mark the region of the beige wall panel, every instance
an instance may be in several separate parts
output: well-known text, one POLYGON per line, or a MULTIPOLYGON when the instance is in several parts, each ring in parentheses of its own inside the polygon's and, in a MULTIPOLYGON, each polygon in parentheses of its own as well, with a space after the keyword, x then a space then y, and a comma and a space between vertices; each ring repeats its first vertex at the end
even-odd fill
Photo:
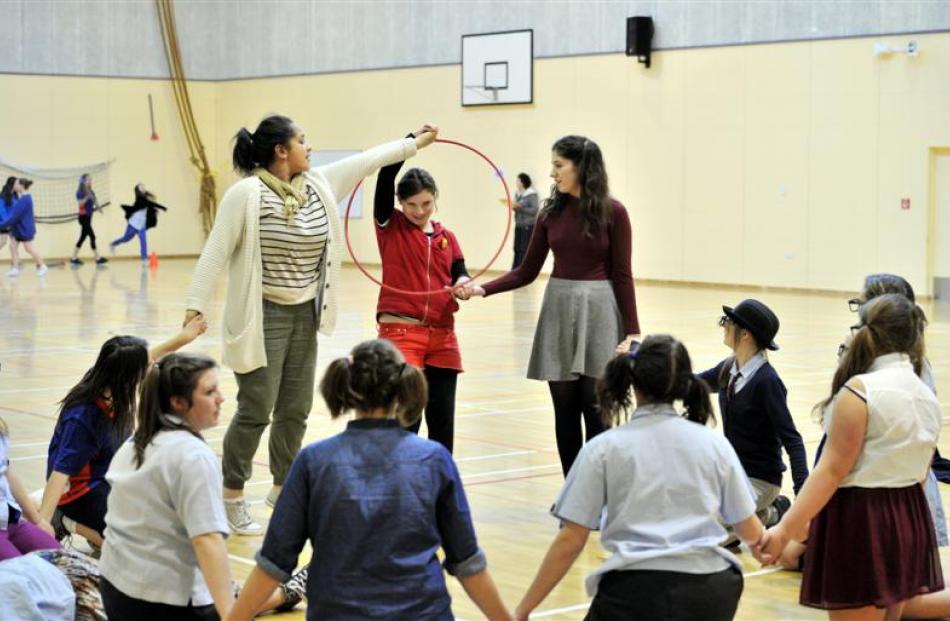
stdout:
POLYGON ((672 280, 684 280, 684 125, 684 85, 685 55, 678 53, 661 53, 653 56, 653 64, 649 70, 638 67, 631 69, 629 104, 627 111, 629 132, 628 159, 629 168, 625 202, 629 210, 633 229, 633 269, 636 277, 672 280))
MULTIPOLYGON (((112 206, 95 216, 94 225, 100 250, 105 252, 109 241, 125 230, 124 215, 118 204, 132 201, 132 188, 138 180, 146 183, 170 211, 161 215, 159 227, 149 232, 150 249, 161 255, 192 255, 201 251, 203 236, 197 216, 198 177, 188 161, 187 150, 169 84, 157 81, 92 78, 17 76, 0 76, 0 91, 18 93, 17 98, 7 98, 0 121, 1 156, 13 162, 34 167, 69 167, 109 159, 116 159, 110 171, 112 206), (153 96, 160 141, 150 142, 147 97, 150 92, 153 96)), ((214 160, 217 140, 214 130, 215 90, 214 84, 197 83, 190 85, 193 107, 210 155, 214 160)), ((43 256, 55 258, 70 255, 78 234, 76 223, 54 225, 39 224, 36 244, 43 256)), ((137 242, 121 247, 118 253, 136 257, 138 250, 137 242)), ((86 244, 82 256, 90 254, 86 244)))
POLYGON ((811 287, 843 290, 853 289, 876 263, 877 215, 877 136, 873 127, 842 127, 829 125, 813 128, 810 163, 810 195, 808 249, 808 278, 811 287))

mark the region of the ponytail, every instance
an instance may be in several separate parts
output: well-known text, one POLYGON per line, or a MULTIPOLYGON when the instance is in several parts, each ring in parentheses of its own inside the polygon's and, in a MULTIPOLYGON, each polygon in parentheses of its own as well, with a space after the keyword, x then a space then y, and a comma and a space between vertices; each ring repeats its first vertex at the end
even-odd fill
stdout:
POLYGON ((634 390, 651 402, 668 403, 681 399, 686 410, 685 417, 689 420, 704 425, 714 418, 708 390, 704 383, 694 376, 688 352, 681 342, 668 335, 651 335, 646 338, 635 352, 617 355, 606 366, 603 377, 599 380, 597 388, 604 423, 616 424, 627 418, 632 404, 631 390, 634 390))
POLYGON ((352 351, 350 357, 335 359, 328 367, 320 383, 320 391, 333 419, 351 410, 366 413, 381 409, 396 416, 405 427, 417 422, 427 401, 428 392, 425 377, 419 369, 406 363, 401 354, 390 341, 376 339, 359 344, 352 351))
POLYGON ((172 397, 181 397, 191 406, 192 396, 201 374, 217 366, 213 359, 203 355, 180 353, 172 353, 165 356, 149 368, 143 383, 137 420, 137 427, 133 435, 134 455, 135 468, 140 468, 144 462, 145 450, 159 432, 169 430, 186 430, 196 437, 203 438, 198 432, 186 424, 172 421, 167 415, 173 412, 171 401, 172 397))
POLYGON ((232 155, 232 161, 235 170, 249 176, 255 168, 269 166, 275 158, 275 146, 289 144, 291 140, 299 131, 290 118, 279 115, 272 115, 263 119, 253 133, 242 127, 237 133, 234 138, 235 143, 232 155))
POLYGON ((616 356, 607 363, 602 377, 598 380, 596 389, 603 422, 609 426, 615 426, 628 418, 632 402, 632 382, 636 353, 631 352, 622 354, 616 356))

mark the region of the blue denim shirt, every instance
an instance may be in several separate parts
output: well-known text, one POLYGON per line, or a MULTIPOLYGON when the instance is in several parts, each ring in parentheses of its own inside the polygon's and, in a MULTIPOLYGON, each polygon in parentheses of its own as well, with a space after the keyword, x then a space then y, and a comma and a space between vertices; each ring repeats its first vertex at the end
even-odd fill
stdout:
POLYGON ((379 619, 424 621, 453 619, 444 577, 436 552, 442 546, 445 556, 445 570, 456 576, 470 576, 485 570, 486 558, 478 546, 460 476, 449 452, 440 445, 403 430, 394 419, 359 419, 350 422, 345 432, 305 447, 295 459, 278 500, 257 560, 260 567, 275 579, 286 581, 297 564, 299 554, 308 538, 313 548, 307 591, 307 620, 379 619))

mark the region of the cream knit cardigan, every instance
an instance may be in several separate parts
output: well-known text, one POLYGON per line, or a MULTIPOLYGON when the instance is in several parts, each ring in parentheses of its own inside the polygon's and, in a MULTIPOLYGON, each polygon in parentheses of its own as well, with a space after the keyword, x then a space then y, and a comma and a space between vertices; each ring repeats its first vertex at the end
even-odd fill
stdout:
MULTIPOLYGON (((186 308, 207 314, 217 285, 227 269, 228 281, 222 323, 223 347, 223 363, 239 373, 248 373, 267 364, 264 340, 262 294, 262 262, 259 227, 261 199, 259 179, 255 176, 241 180, 230 187, 222 198, 212 229, 196 266, 186 300, 186 308)), ((386 165, 405 160, 417 154, 414 138, 407 138, 374 147, 361 153, 305 173, 306 183, 314 189, 326 208, 329 232, 321 266, 321 281, 316 300, 320 334, 331 335, 336 323, 340 263, 344 253, 344 239, 342 225, 338 213, 338 203, 360 180, 386 165)))

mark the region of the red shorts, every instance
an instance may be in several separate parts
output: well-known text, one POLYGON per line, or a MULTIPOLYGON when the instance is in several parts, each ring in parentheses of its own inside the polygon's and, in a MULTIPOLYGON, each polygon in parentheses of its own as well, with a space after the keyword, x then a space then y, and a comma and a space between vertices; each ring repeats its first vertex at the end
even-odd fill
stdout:
POLYGON ((378 338, 390 340, 401 352, 408 363, 420 369, 429 366, 462 371, 461 356, 456 336, 452 328, 440 328, 423 325, 392 323, 379 323, 378 328, 378 338))

